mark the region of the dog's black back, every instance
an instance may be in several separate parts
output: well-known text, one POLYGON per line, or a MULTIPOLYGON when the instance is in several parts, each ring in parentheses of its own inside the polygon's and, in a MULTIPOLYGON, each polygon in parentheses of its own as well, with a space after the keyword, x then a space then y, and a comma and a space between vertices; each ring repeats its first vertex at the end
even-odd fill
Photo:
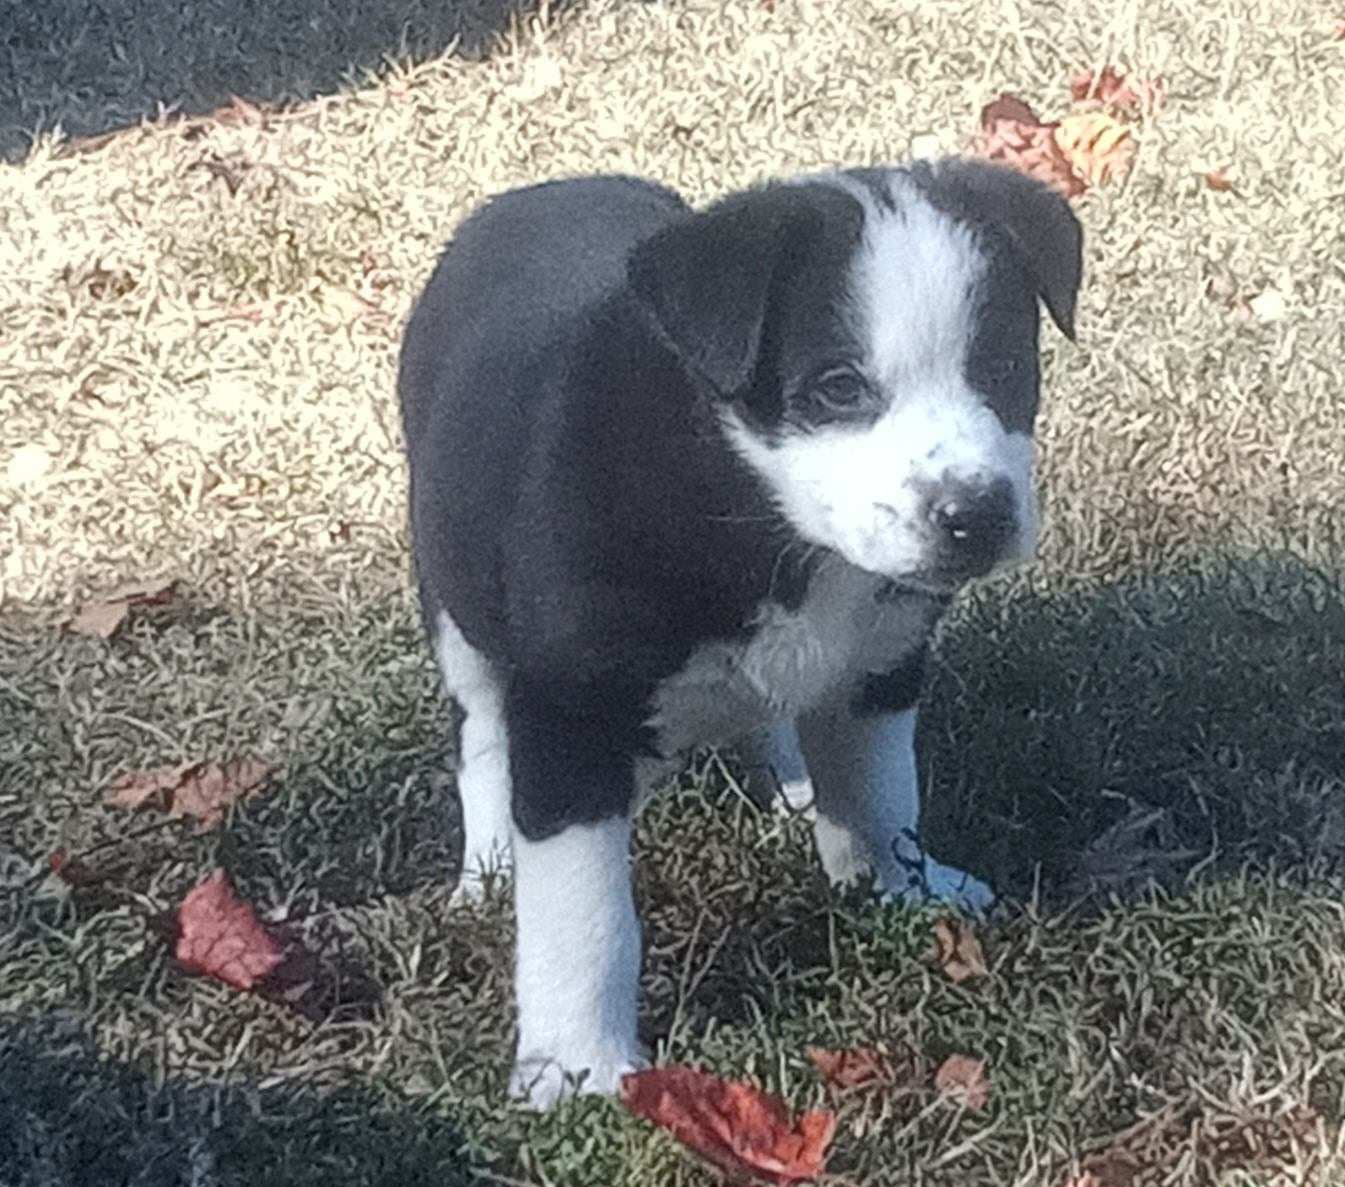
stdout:
POLYGON ((688 210, 672 192, 634 179, 606 177, 547 184, 502 195, 465 222, 444 255, 409 323, 402 356, 400 388, 412 476, 412 522, 421 590, 428 616, 445 609, 471 645, 526 682, 635 730, 653 685, 680 666, 697 643, 742 632, 751 609, 769 593, 789 604, 800 596, 799 553, 780 556, 790 537, 758 481, 725 444, 706 396, 630 294, 628 270, 632 249, 688 210))

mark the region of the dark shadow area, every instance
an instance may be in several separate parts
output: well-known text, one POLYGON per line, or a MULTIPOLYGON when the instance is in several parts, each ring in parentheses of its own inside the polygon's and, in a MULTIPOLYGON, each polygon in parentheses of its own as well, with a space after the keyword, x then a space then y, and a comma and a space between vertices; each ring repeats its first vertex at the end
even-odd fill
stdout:
POLYGON ((1266 861, 1292 867, 1337 862, 1345 853, 1345 594, 1339 574, 1322 572, 1292 558, 1223 558, 1181 571, 1062 593, 988 589, 965 600, 949 625, 926 695, 919 740, 927 789, 924 825, 928 844, 939 856, 989 877, 1001 892, 1024 900, 1037 891, 1054 898, 1125 889, 1150 880, 1168 883, 1201 864, 1221 868, 1266 861))
POLYGON ((288 1082, 265 1088, 236 1073, 210 1083, 190 1083, 102 1058, 72 1015, 51 1013, 0 1024, 0 1182, 17 1187, 257 1187, 432 1185, 450 1187, 476 1181, 461 1153, 462 1139, 455 1127, 431 1108, 416 1108, 363 1082, 320 1090, 288 1082))
MULTIPOLYGON (((33 133, 59 126, 72 138, 94 136, 153 117, 164 109, 199 115, 228 102, 232 94, 260 105, 307 101, 385 67, 389 60, 424 60, 441 54, 456 41, 460 53, 475 57, 485 55, 516 16, 537 9, 539 0, 191 0, 186 4, 163 0, 0 0, 0 159, 19 160, 30 150, 33 133)), ((565 0, 551 0, 551 11, 561 8, 565 0)))

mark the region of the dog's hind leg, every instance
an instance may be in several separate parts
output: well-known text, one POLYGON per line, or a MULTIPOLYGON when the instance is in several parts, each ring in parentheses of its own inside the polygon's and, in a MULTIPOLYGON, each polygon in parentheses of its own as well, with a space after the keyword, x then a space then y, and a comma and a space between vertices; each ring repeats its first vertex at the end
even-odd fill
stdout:
POLYGON ((457 768, 464 837, 461 877, 453 898, 457 901, 472 901, 480 897, 486 878, 509 872, 511 856, 510 785, 507 729, 504 712, 503 681, 495 665, 468 643, 447 613, 440 611, 434 622, 434 649, 447 693, 458 702, 464 714, 459 737, 457 768))

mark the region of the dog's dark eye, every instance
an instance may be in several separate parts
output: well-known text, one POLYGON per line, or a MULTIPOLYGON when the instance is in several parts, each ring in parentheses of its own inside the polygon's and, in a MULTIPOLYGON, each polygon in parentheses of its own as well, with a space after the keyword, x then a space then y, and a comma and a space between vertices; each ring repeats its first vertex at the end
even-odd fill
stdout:
POLYGON ((848 411, 858 408, 868 399, 871 390, 864 377, 850 368, 839 368, 822 375, 813 386, 812 393, 815 400, 824 407, 837 411, 848 411))

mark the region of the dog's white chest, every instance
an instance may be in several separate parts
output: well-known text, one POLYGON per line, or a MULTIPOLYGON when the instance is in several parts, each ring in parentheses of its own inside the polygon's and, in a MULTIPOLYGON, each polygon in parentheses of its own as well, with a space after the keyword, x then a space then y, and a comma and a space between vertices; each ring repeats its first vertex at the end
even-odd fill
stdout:
POLYGON ((804 604, 793 613, 772 602, 761 606, 753 623, 753 634, 744 642, 707 644, 696 651, 682 670, 664 682, 656 694, 650 724, 656 730, 659 749, 666 758, 700 745, 732 743, 748 732, 783 718, 792 718, 847 688, 858 673, 887 671, 922 640, 928 628, 929 614, 906 601, 881 602, 875 597, 883 582, 850 566, 837 564, 816 574, 804 604))

